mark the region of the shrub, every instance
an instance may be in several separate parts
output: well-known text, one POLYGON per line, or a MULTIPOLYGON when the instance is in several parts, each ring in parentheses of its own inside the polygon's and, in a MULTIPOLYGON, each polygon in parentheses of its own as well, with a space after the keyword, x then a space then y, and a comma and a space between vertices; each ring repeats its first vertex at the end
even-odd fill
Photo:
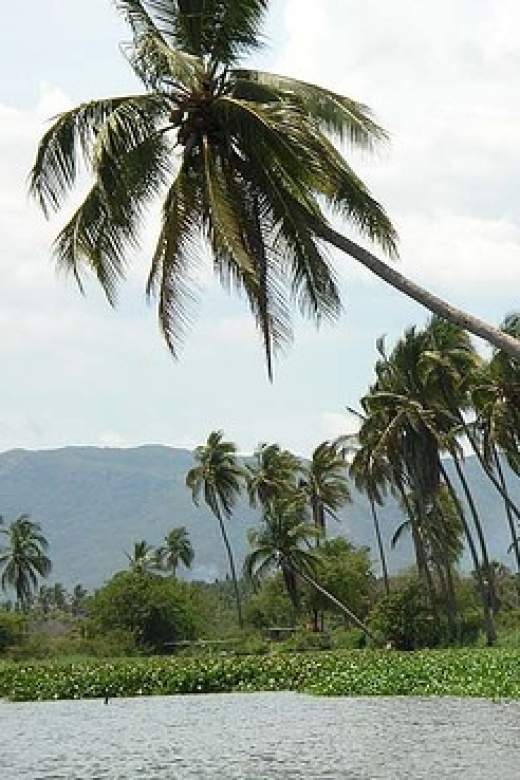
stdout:
POLYGON ((442 627, 436 624, 428 607, 418 583, 414 582, 407 584, 403 589, 382 598, 370 613, 369 624, 372 630, 384 641, 390 642, 395 649, 410 650, 428 647, 435 647, 439 645, 442 637, 442 627))
POLYGON ((26 620, 24 616, 19 613, 2 611, 0 613, 0 653, 4 652, 11 647, 20 645, 22 643, 26 629, 26 620))
POLYGON ((194 638, 194 619, 189 607, 190 603, 187 585, 173 578, 166 578, 150 574, 122 572, 113 577, 106 586, 97 592, 89 603, 88 611, 90 626, 94 636, 115 631, 128 632, 135 640, 135 644, 142 650, 149 650, 155 652, 166 652, 176 642, 194 638))

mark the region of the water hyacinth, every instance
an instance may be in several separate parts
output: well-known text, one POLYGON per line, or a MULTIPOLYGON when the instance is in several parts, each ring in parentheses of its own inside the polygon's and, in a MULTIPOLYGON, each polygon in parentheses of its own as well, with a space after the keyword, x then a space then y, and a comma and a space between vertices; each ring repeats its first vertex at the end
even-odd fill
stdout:
POLYGON ((331 696, 409 695, 466 696, 494 698, 520 698, 520 651, 515 649, 462 649, 406 653, 387 651, 344 651, 244 656, 186 657, 123 659, 75 663, 46 662, 29 664, 9 663, 0 666, 0 696, 13 701, 118 697, 259 691, 292 691, 331 696))

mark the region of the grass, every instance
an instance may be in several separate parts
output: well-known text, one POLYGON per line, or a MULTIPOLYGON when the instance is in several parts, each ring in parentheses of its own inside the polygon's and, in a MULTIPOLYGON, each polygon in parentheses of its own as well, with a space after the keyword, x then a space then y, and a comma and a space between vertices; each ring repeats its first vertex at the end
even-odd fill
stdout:
POLYGON ((194 657, 166 657, 95 660, 81 659, 30 663, 22 662, 7 662, 0 664, 0 697, 13 701, 29 701, 128 696, 288 690, 331 696, 403 695, 426 696, 469 696, 474 697, 520 699, 520 650, 516 648, 470 649, 423 651, 404 653, 392 651, 356 650, 239 656, 234 654, 194 657))

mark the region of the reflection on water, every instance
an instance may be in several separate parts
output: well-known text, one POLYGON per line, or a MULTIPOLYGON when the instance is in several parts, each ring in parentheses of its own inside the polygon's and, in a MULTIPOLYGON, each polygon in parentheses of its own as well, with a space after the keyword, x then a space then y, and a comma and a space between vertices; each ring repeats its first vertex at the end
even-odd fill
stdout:
POLYGON ((97 700, 11 704, 0 700, 0 777, 5 780, 175 780, 217 778, 224 780, 302 779, 321 780, 446 780, 516 780, 520 775, 520 702, 500 703, 472 699, 380 698, 318 698, 289 693, 264 693, 142 698, 111 700, 108 706, 97 700))

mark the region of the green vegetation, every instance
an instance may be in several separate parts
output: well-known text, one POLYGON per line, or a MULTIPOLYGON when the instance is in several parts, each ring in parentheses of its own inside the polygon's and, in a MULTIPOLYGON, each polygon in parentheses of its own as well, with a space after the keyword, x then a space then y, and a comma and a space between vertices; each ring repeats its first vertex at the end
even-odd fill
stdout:
POLYGON ((517 671, 520 660, 520 650, 453 650, 404 653, 381 651, 355 651, 278 653, 247 655, 204 655, 197 657, 159 658, 24 664, 5 664, 0 667, 0 696, 15 701, 131 696, 290 690, 320 695, 363 696, 369 695, 464 696, 496 698, 520 698, 520 682, 517 671))
MULTIPOLYGON (((196 503, 205 502, 217 520, 228 555, 231 577, 220 583, 184 582, 175 575, 179 564, 189 567, 195 554, 184 525, 173 529, 157 549, 141 539, 128 557, 129 570, 118 573, 93 595, 77 584, 71 594, 59 583, 37 586, 50 567, 45 536, 25 514, 1 530, 0 561, 3 589, 17 597, 0 611, 0 654, 16 665, 3 666, 2 679, 6 697, 22 698, 234 690, 292 689, 324 694, 399 693, 518 696, 518 682, 512 670, 520 655, 520 561, 517 542, 520 513, 507 487, 520 472, 519 363, 498 351, 486 363, 460 329, 434 318, 425 329, 410 328, 389 353, 381 340, 374 382, 362 399, 358 434, 318 445, 307 463, 276 444, 261 444, 246 463, 237 457, 237 446, 215 431, 195 452, 193 465, 186 463, 186 484, 196 503), (462 466, 466 446, 471 447, 486 478, 502 500, 515 571, 491 559, 479 507, 462 466), (369 548, 357 548, 345 538, 327 538, 331 518, 350 501, 348 475, 369 497, 383 578, 374 577, 369 548), (393 532, 393 546, 409 534, 414 558, 408 571, 390 577, 377 512, 389 495, 398 502, 403 518, 393 532), (236 570, 226 527, 243 494, 260 515, 248 537, 250 545, 241 577, 236 570), (464 574, 459 563, 464 546, 470 553, 472 570, 464 574), (481 644, 498 645, 495 653, 483 651, 481 644), (91 659, 64 664, 63 657, 91 659)), ((502 327, 520 334, 520 317, 508 317, 502 327)))

